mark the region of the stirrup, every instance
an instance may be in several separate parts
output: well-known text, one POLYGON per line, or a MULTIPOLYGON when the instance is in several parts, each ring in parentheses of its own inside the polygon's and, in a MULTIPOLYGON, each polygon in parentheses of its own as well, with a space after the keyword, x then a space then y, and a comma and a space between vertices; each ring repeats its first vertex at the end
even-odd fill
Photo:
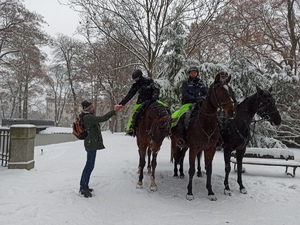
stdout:
POLYGON ((132 128, 130 128, 126 133, 126 135, 133 136, 134 132, 132 128))

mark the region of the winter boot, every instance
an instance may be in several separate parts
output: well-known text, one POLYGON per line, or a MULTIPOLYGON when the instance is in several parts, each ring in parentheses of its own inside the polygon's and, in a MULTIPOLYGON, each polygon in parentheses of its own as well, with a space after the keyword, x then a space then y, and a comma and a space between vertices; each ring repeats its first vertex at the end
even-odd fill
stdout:
POLYGON ((86 198, 92 197, 92 194, 90 190, 94 190, 92 189, 89 189, 85 190, 80 190, 80 194, 84 196, 86 198))

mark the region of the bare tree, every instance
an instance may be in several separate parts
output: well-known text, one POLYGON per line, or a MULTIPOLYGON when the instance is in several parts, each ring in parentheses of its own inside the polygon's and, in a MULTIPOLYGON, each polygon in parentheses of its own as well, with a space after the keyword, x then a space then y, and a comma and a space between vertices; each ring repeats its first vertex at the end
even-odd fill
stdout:
POLYGON ((24 8, 20 1, 8 1, 2 0, 0 3, 0 55, 1 71, 9 77, 4 79, 3 81, 2 87, 7 87, 5 96, 10 95, 13 101, 9 102, 10 115, 11 116, 15 115, 16 105, 18 109, 17 117, 22 118, 27 118, 32 102, 39 94, 42 91, 39 86, 39 79, 44 76, 41 65, 44 59, 44 57, 37 46, 47 44, 48 38, 41 30, 40 25, 45 22, 36 14, 30 12, 24 8))
MULTIPOLYGON (((121 100, 128 90, 128 82, 132 78, 127 74, 131 74, 133 67, 128 66, 135 60, 129 51, 121 45, 108 38, 101 38, 97 37, 97 33, 92 33, 90 29, 90 24, 85 24, 81 27, 80 31, 86 39, 87 43, 87 48, 85 52, 82 56, 85 59, 81 61, 80 67, 87 78, 87 82, 90 82, 89 86, 93 97, 93 102, 97 109, 98 100, 105 101, 109 106, 110 109, 121 100)), ((121 126, 117 125, 118 117, 113 117, 110 123, 110 129, 112 132, 118 130, 118 127, 123 127, 124 121, 123 113, 128 111, 129 103, 122 112, 119 114, 121 118, 121 126)), ((122 42, 123 37, 119 37, 119 41, 122 42)), ((106 107, 101 110, 106 111, 106 107)))
POLYGON ((62 123, 61 122, 62 116, 65 109, 66 104, 69 99, 70 91, 70 87, 66 83, 67 78, 66 76, 64 67, 61 65, 51 65, 49 69, 47 78, 45 81, 47 89, 47 96, 51 97, 54 99, 54 103, 55 105, 54 109, 55 119, 54 117, 55 125, 57 126, 62 123))
POLYGON ((74 118, 76 118, 78 111, 79 99, 78 101, 77 97, 80 92, 84 87, 82 84, 83 77, 78 66, 79 61, 81 53, 84 47, 80 41, 69 37, 65 35, 60 34, 54 41, 54 51, 53 51, 55 59, 55 64, 60 65, 65 69, 64 73, 68 82, 71 92, 73 103, 73 114, 74 118))
MULTIPOLYGON (((105 36, 118 43, 132 53, 137 59, 135 66, 139 66, 145 69, 149 77, 153 77, 157 64, 157 60, 163 51, 164 45, 164 31, 175 21, 183 20, 190 21, 200 18, 200 13, 197 9, 203 10, 202 13, 206 11, 202 6, 209 5, 208 1, 200 0, 196 1, 186 0, 180 1, 170 0, 156 1, 146 0, 110 1, 100 0, 96 1, 82 0, 70 0, 72 6, 76 7, 80 6, 83 10, 83 14, 87 20, 88 23, 92 23, 95 30, 101 36, 105 36), (124 37, 121 43, 118 37, 124 37)), ((224 1, 217 1, 213 0, 210 6, 213 8, 213 4, 218 4, 224 1)))

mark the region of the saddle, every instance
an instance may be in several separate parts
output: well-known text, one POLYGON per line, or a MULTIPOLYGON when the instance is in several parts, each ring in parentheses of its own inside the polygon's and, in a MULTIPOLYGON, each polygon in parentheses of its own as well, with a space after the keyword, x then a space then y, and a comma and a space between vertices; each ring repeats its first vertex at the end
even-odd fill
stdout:
POLYGON ((202 106, 202 102, 196 102, 198 103, 194 103, 190 106, 188 111, 186 111, 184 120, 184 127, 187 129, 191 120, 195 115, 195 112, 202 106))

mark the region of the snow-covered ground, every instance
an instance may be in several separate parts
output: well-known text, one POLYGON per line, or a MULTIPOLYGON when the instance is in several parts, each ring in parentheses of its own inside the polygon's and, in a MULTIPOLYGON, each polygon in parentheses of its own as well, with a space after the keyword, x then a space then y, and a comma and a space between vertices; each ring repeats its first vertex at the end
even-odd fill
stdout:
MULTIPOLYGON (((143 189, 136 189, 138 158, 136 139, 120 133, 103 132, 105 149, 97 153, 96 165, 91 177, 90 185, 94 190, 92 198, 85 198, 78 195, 80 177, 85 163, 86 155, 82 141, 79 141, 35 147, 35 168, 29 171, 25 170, 10 170, 0 166, 0 225, 7 225, 101 225, 150 225, 159 224, 166 225, 189 224, 217 225, 221 224, 248 225, 295 225, 300 223, 300 168, 296 173, 295 179, 284 174, 285 168, 281 167, 245 165, 247 171, 243 176, 244 184, 249 194, 241 194, 236 180, 236 172, 230 172, 230 185, 233 191, 232 197, 223 194, 224 165, 222 152, 217 152, 213 162, 213 176, 212 181, 213 189, 218 200, 210 201, 207 197, 205 174, 203 178, 194 177, 194 201, 186 201, 188 177, 188 165, 186 159, 185 170, 186 177, 182 179, 173 179, 173 166, 170 162, 170 140, 166 138, 158 155, 158 162, 156 174, 157 192, 149 191, 150 177, 145 175, 143 189)), ((296 160, 300 162, 300 149, 292 149, 295 154, 296 160)))

